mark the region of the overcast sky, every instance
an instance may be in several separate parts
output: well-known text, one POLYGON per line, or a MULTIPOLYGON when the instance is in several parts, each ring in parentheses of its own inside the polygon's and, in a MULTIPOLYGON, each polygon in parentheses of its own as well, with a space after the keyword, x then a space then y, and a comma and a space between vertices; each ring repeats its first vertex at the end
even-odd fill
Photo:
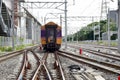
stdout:
MULTIPOLYGON (((67 0, 68 4, 67 2, 67 8, 68 12, 67 15, 70 16, 100 16, 101 10, 101 4, 102 0, 67 0)), ((48 13, 64 13, 64 11, 57 10, 53 10, 47 9, 48 10, 38 9, 33 9, 35 10, 30 10, 37 19, 40 20, 41 23, 44 24, 44 17, 48 18, 49 17, 56 17, 48 13)), ((85 26, 87 24, 92 22, 91 19, 87 18, 89 19, 85 18, 87 19, 83 19, 80 21, 68 21, 68 34, 72 32, 70 31, 75 32, 81 29, 81 27, 85 26)), ((117 0, 113 0, 115 2, 110 1, 112 0, 108 0, 106 1, 109 2, 108 4, 110 8, 110 9, 114 10, 112 9, 117 9, 117 0)), ((64 0, 25 0, 28 1, 43 1, 45 2, 50 1, 48 2, 53 1, 51 2, 55 1, 62 2, 60 1, 64 2, 64 0)), ((50 19, 46 20, 46 22, 53 21, 59 24, 60 24, 60 19, 58 18, 56 19, 50 19)), ((63 33, 64 31, 64 21, 62 25, 63 27, 63 33)), ((100 19, 96 19, 95 17, 94 21, 98 21, 100 19)), ((64 4, 63 6, 60 7, 64 9, 64 4)), ((62 14, 60 15, 64 16, 64 14, 62 14)), ((59 14, 58 17, 60 16, 59 14)))

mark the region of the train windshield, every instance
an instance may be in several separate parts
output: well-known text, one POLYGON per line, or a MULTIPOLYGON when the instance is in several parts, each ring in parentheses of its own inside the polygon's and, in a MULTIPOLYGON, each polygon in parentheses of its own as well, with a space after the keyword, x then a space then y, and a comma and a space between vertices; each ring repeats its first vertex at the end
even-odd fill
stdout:
POLYGON ((49 33, 49 37, 52 42, 54 39, 54 30, 52 29, 50 29, 49 33))
POLYGON ((55 28, 48 28, 47 31, 47 36, 48 40, 47 38, 48 42, 53 42, 51 43, 55 42, 55 28))

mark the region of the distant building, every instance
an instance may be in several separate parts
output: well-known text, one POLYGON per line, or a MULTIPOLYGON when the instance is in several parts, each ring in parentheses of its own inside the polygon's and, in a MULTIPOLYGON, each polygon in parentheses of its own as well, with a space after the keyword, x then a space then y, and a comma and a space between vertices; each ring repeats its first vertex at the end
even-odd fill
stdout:
POLYGON ((115 18, 117 18, 116 13, 117 15, 117 11, 116 10, 112 10, 111 12, 110 10, 110 20, 111 22, 115 22, 115 24, 117 19, 115 18))
POLYGON ((99 27, 101 26, 97 25, 95 26, 94 27, 94 39, 97 40, 99 39, 99 33, 100 35, 99 27))
POLYGON ((14 10, 14 26, 15 34, 16 34, 18 23, 18 8, 19 4, 18 6, 19 2, 19 1, 23 1, 25 0, 0 0, 0 36, 11 36, 12 34, 12 24, 11 26, 12 22, 12 16, 11 18, 12 14, 13 8, 14 10))
MULTIPOLYGON (((117 31, 110 31, 110 36, 111 40, 113 35, 114 36, 114 40, 118 39, 117 38, 117 31)), ((102 32, 102 40, 108 40, 108 32, 104 32, 103 34, 102 32)))
POLYGON ((20 24, 21 22, 20 27, 21 25, 20 30, 20 37, 25 38, 23 39, 28 39, 28 40, 33 42, 31 43, 35 43, 40 42, 40 27, 41 25, 37 19, 26 9, 23 10, 25 11, 19 12, 22 14, 20 18, 20 24))

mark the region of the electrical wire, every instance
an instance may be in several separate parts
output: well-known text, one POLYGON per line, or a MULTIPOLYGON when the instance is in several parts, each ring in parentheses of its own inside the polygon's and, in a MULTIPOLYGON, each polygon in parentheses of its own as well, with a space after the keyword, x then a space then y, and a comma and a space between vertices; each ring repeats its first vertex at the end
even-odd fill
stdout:
POLYGON ((90 8, 95 0, 91 0, 93 1, 83 10, 81 14, 82 14, 86 11, 87 11, 88 8, 90 8))

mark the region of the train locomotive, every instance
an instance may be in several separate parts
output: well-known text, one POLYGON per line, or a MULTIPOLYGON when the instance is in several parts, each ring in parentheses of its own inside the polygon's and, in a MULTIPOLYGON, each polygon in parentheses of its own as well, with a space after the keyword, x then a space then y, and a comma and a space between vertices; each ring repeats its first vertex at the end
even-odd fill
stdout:
POLYGON ((62 32, 61 34, 62 30, 61 32, 61 26, 60 26, 53 22, 48 22, 48 23, 42 26, 41 27, 41 43, 44 50, 49 51, 54 51, 59 50, 60 46, 61 46, 62 38, 62 32))

